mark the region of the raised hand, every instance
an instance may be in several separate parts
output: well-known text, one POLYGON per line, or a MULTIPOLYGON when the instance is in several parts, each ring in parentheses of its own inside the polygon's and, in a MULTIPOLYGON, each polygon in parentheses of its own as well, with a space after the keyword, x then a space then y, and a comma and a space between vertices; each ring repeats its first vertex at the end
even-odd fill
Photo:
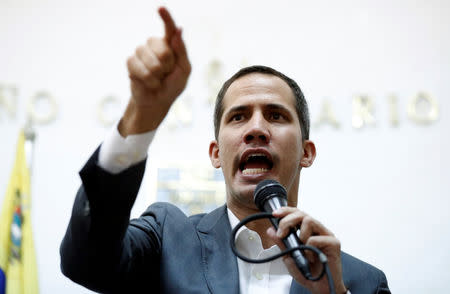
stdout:
POLYGON ((153 37, 149 38, 146 43, 136 48, 135 54, 128 58, 127 64, 131 85, 131 92, 132 96, 130 100, 124 115, 119 124, 119 131, 123 137, 132 134, 137 134, 156 129, 164 118, 175 100, 185 88, 191 70, 191 66, 188 58, 186 48, 181 36, 182 32, 180 28, 176 26, 175 22, 166 8, 162 7, 157 10, 164 23, 165 29, 165 34, 163 38, 153 37))

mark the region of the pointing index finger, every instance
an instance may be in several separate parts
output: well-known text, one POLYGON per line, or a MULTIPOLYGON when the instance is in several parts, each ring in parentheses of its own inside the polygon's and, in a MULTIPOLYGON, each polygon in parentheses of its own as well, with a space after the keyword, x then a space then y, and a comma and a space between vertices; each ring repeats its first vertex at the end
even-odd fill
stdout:
POLYGON ((158 10, 159 14, 161 17, 164 23, 165 29, 165 39, 169 42, 174 34, 176 33, 177 28, 173 19, 168 10, 164 7, 160 7, 158 10))

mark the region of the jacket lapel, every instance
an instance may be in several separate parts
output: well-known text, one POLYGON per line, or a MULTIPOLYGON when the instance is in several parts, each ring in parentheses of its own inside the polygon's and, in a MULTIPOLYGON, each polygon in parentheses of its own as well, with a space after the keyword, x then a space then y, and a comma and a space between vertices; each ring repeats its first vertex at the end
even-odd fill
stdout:
POLYGON ((197 225, 198 233, 202 246, 202 256, 204 273, 210 292, 215 294, 222 293, 226 294, 239 293, 239 278, 237 260, 229 245, 229 240, 231 233, 231 229, 225 205, 216 209, 203 217, 197 225))

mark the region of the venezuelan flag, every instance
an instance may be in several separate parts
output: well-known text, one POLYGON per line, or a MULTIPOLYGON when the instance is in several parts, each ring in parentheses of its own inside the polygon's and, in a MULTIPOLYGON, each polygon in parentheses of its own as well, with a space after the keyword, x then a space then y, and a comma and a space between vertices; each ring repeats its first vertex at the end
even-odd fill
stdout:
POLYGON ((22 131, 19 136, 14 167, 3 203, 0 218, 0 294, 38 294, 38 285, 37 268, 35 252, 32 235, 31 217, 30 208, 31 203, 30 198, 30 173, 26 162, 25 149, 25 139, 24 134, 22 131))

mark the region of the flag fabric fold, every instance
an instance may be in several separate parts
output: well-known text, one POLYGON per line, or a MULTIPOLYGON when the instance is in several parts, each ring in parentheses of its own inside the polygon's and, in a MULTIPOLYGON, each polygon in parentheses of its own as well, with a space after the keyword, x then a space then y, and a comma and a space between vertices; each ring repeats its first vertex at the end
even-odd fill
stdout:
POLYGON ((26 162, 25 145, 25 137, 23 132, 21 132, 18 139, 15 162, 10 180, 2 206, 0 218, 0 294, 38 294, 38 288, 37 265, 32 233, 31 218, 30 173, 26 162))

